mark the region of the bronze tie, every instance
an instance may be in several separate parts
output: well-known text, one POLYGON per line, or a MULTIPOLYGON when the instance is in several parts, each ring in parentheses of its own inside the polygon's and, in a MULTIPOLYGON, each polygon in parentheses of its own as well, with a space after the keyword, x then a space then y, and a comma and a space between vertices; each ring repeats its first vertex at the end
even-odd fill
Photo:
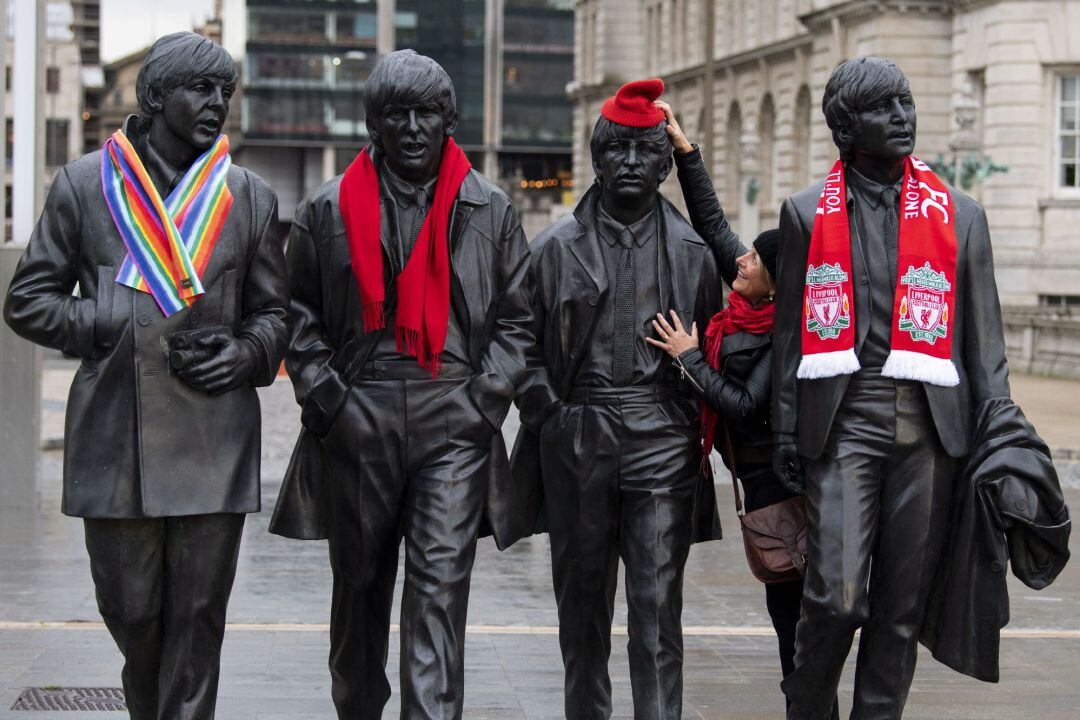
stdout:
POLYGON ((890 274, 890 285, 895 287, 898 261, 898 206, 899 192, 892 187, 883 189, 882 196, 882 201, 885 207, 884 232, 884 237, 890 274))
POLYGON ((618 239, 623 249, 617 269, 614 312, 613 381, 615 385, 626 385, 630 383, 634 363, 636 332, 636 273, 633 246, 633 235, 628 228, 624 228, 618 239))

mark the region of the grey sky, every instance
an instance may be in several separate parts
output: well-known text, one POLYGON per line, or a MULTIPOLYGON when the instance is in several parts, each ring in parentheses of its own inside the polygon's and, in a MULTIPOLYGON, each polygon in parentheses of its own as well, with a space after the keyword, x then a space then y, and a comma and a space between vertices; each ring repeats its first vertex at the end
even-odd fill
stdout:
POLYGON ((103 62, 108 62, 147 45, 161 35, 180 30, 190 30, 194 24, 201 24, 213 9, 213 0, 102 0, 102 22, 101 33, 103 62))

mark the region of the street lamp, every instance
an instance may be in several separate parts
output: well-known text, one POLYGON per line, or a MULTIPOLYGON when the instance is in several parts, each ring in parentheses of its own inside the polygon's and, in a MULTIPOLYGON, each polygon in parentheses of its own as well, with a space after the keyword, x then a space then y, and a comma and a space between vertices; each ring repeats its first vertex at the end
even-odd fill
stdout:
POLYGON ((971 80, 966 80, 963 86, 959 97, 953 107, 955 127, 949 141, 950 159, 940 153, 930 165, 936 173, 951 184, 968 192, 994 174, 1009 172, 1009 166, 996 164, 990 156, 982 154, 979 139, 975 131, 975 125, 978 115, 979 105, 975 98, 971 80))

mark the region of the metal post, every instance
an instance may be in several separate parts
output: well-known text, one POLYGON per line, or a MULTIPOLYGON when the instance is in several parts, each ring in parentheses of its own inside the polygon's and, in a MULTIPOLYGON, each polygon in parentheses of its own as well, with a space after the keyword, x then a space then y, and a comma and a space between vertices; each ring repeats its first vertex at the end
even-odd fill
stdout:
MULTIPOLYGON (((15 10, 15 58, 13 68, 15 121, 14 134, 12 243, 0 245, 0 298, 6 297, 9 282, 42 206, 43 163, 40 121, 41 95, 41 63, 44 34, 44 0, 17 0, 15 10)), ((40 440, 40 414, 41 354, 39 348, 19 338, 5 325, 0 325, 0 458, 0 509, 36 508, 38 497, 37 461, 40 440)))
POLYGON ((498 149, 501 145, 502 119, 501 115, 503 76, 503 28, 504 0, 486 0, 485 17, 484 108, 484 174, 492 180, 498 181, 498 149))
MULTIPOLYGON (((38 495, 37 461, 40 442, 40 414, 41 354, 39 348, 20 338, 4 324, 0 323, 0 458, 0 510, 36 508, 38 495)), ((23 246, 12 243, 0 245, 0 297, 5 297, 11 276, 23 250, 23 246)))
POLYGON ((44 39, 44 0, 15 0, 15 48, 13 72, 14 107, 13 178, 13 241, 24 244, 28 240, 43 203, 43 147, 42 98, 43 94, 42 67, 44 39))
POLYGON ((396 47, 396 28, 395 24, 396 0, 377 0, 377 33, 376 52, 380 58, 394 51, 396 47))

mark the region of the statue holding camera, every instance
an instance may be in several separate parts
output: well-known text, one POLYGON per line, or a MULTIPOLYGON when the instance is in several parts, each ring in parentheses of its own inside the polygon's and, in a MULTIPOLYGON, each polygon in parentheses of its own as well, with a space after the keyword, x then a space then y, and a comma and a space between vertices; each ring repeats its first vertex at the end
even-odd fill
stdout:
POLYGON ((231 57, 219 44, 189 32, 162 36, 148 51, 137 81, 140 114, 129 117, 101 148, 64 166, 54 180, 45 207, 11 283, 4 309, 4 320, 24 338, 80 358, 66 408, 63 513, 84 519, 86 544, 101 614, 126 661, 122 676, 129 713, 133 719, 213 718, 226 609, 235 572, 245 513, 259 511, 260 409, 255 387, 273 382, 288 338, 287 292, 275 194, 259 176, 231 164, 228 141, 222 131, 238 76, 231 57))

